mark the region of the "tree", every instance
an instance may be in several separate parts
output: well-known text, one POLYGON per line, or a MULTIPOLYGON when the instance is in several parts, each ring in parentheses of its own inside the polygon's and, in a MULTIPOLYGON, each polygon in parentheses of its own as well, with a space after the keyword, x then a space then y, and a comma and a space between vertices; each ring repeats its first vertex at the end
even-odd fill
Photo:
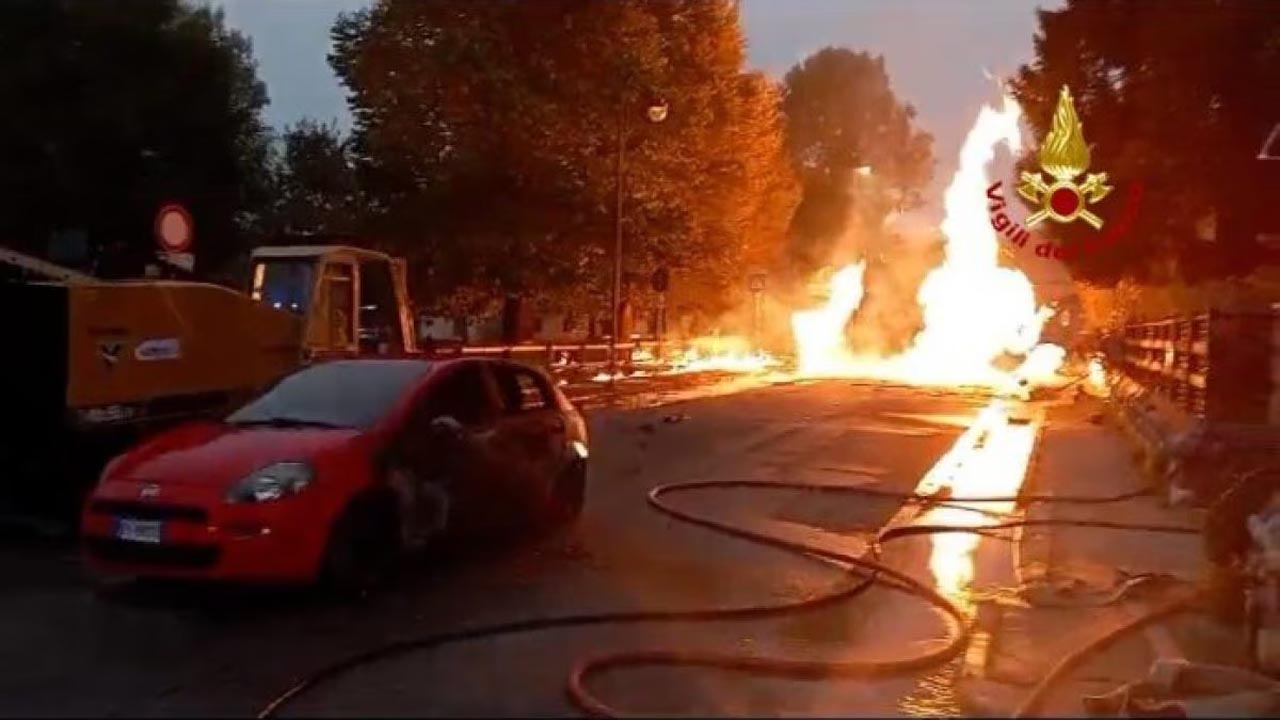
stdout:
MULTIPOLYGON (((1035 40, 1035 60, 1022 67, 1011 88, 1040 138, 1048 131, 1061 86, 1069 85, 1092 152, 1093 172, 1106 171, 1117 189, 1097 207, 1104 219, 1120 215, 1127 189, 1140 182, 1146 191, 1131 228, 1115 245, 1067 259, 1076 278, 1109 286, 1124 277, 1145 281, 1196 280, 1245 272, 1268 259, 1251 231, 1255 219, 1269 212, 1265 204, 1274 200, 1258 190, 1255 156, 1272 125, 1280 116, 1280 7, 1268 2, 1243 0, 1091 1, 1070 0, 1061 10, 1039 12, 1040 28, 1035 40), (1216 233, 1203 232, 1216 224, 1216 233)), ((1066 245, 1080 245, 1097 232, 1077 224, 1052 227, 1066 245)))
POLYGON ((337 235, 351 236, 359 233, 364 205, 350 143, 334 125, 327 125, 306 119, 286 129, 282 138, 280 156, 273 169, 273 202, 269 225, 273 234, 286 237, 302 234, 337 235))
POLYGON ((727 1, 665 0, 661 2, 565 0, 539 2, 382 0, 365 11, 342 16, 334 29, 333 66, 351 94, 356 146, 375 212, 370 227, 381 240, 414 259, 428 293, 474 310, 509 294, 535 295, 573 305, 603 307, 610 281, 619 139, 625 144, 623 215, 628 273, 644 277, 658 265, 721 282, 746 256, 782 239, 775 216, 788 216, 792 182, 782 157, 776 93, 763 77, 743 73, 743 43, 735 5, 727 1), (660 100, 669 102, 670 113, 661 125, 646 121, 646 108, 660 100))
POLYGON ((787 124, 787 150, 804 187, 803 198, 791 226, 791 257, 802 273, 829 262, 837 240, 849 231, 852 222, 864 236, 876 236, 885 213, 897 207, 909 208, 920 204, 920 191, 932 176, 932 137, 914 126, 915 108, 899 101, 893 92, 881 57, 842 48, 826 47, 805 59, 786 74, 783 105, 787 124))
POLYGON ((164 0, 140 3, 129 0, 10 0, 0 4, 0 99, 0 194, 6 209, 0 216, 0 242, 43 255, 52 232, 74 230, 84 232, 106 268, 114 259, 118 272, 133 273, 154 246, 150 224, 162 201, 184 202, 195 218, 200 266, 214 266, 238 249, 237 237, 254 222, 265 196, 267 136, 259 115, 267 95, 257 78, 249 41, 225 26, 221 11, 164 0))

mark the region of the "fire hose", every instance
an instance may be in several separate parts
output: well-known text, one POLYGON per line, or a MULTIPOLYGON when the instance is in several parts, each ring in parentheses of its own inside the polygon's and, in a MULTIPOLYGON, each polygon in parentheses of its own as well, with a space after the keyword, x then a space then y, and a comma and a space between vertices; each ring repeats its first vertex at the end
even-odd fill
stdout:
MULTIPOLYGON (((1103 504, 1123 501, 1152 492, 1149 488, 1103 497, 1028 495, 1013 497, 954 497, 897 492, 843 485, 752 480, 710 480, 666 484, 653 488, 648 495, 650 505, 671 518, 806 557, 827 560, 843 566, 858 581, 850 586, 800 601, 729 608, 588 613, 530 619, 433 634, 391 642, 336 661, 306 676, 260 709, 258 718, 273 717, 304 693, 361 666, 412 652, 486 638, 560 628, 655 622, 705 622, 769 618, 811 611, 851 601, 876 584, 910 593, 941 610, 949 620, 947 643, 938 649, 903 659, 850 661, 800 660, 675 650, 650 650, 614 653, 578 661, 567 679, 566 694, 574 705, 591 716, 612 717, 623 714, 592 694, 587 681, 611 669, 641 666, 672 666, 714 668, 752 674, 813 680, 894 675, 933 668, 961 654, 970 637, 969 618, 952 600, 915 578, 876 559, 885 544, 905 537, 943 533, 989 533, 1026 527, 1062 526, 1163 533, 1198 534, 1198 528, 1172 525, 1134 524, 1080 520, 1019 520, 974 526, 910 525, 881 531, 865 557, 780 538, 680 509, 665 502, 664 497, 693 490, 740 488, 806 491, 875 497, 912 503, 942 504, 1003 502, 1077 504, 1103 504)), ((1019 710, 1019 717, 1033 713, 1051 685, 1087 655, 1122 634, 1187 607, 1188 599, 1183 597, 1125 625, 1060 662, 1035 688, 1019 710)))

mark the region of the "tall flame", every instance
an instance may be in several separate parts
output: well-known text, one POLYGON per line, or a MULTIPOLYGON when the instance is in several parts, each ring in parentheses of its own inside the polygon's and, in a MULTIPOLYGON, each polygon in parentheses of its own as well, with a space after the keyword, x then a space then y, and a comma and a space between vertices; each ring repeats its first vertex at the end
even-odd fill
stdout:
POLYGON ((1022 113, 1016 102, 1006 96, 1001 110, 984 106, 961 148, 959 167, 945 194, 945 216, 941 228, 946 240, 944 261, 927 275, 916 297, 923 310, 924 326, 905 353, 889 358, 868 356, 848 347, 844 328, 862 301, 864 265, 849 265, 832 277, 830 297, 822 307, 792 314, 799 372, 804 375, 872 377, 935 385, 983 385, 1004 389, 1042 382, 1053 375, 1065 353, 1054 345, 1037 345, 1041 331, 1052 310, 1037 307, 1033 287, 1022 271, 998 266, 999 239, 988 219, 985 194, 988 183, 986 170, 1000 141, 1016 153, 1020 147, 1019 121, 1022 113), (1022 366, 1012 374, 998 369, 993 363, 1004 354, 1026 357, 1022 366))
POLYGON ((827 303, 819 308, 795 312, 792 316, 793 331, 796 341, 796 360, 798 372, 805 375, 838 375, 855 361, 848 349, 844 333, 845 328, 850 318, 861 304, 865 263, 856 263, 845 267, 832 276, 830 283, 830 295, 827 303))

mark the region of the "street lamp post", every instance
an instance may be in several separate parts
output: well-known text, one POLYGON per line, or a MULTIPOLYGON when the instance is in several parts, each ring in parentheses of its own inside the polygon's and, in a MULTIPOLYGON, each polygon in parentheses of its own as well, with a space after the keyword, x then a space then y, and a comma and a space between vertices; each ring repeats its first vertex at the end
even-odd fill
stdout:
MULTIPOLYGON (((612 385, 617 375, 617 348, 621 326, 621 291, 623 268, 623 226, 624 172, 628 109, 626 101, 619 103, 615 181, 615 238, 613 258, 614 262, 611 298, 611 312, 612 322, 610 340, 608 373, 612 385)), ((665 121, 669 109, 664 101, 648 106, 646 113, 647 119, 655 124, 665 121)))

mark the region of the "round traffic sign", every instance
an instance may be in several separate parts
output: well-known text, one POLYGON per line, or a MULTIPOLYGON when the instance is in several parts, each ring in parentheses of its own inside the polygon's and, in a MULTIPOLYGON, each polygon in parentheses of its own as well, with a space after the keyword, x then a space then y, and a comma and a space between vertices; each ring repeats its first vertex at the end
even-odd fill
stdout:
POLYGON ((161 207, 156 216, 155 223, 155 232, 156 238, 162 250, 171 253, 179 253, 186 252, 191 246, 194 233, 194 225, 190 214, 183 206, 175 204, 169 204, 161 207))
POLYGON ((651 274, 651 286, 654 291, 661 293, 665 292, 669 289, 670 279, 670 273, 667 267, 659 267, 651 274))

